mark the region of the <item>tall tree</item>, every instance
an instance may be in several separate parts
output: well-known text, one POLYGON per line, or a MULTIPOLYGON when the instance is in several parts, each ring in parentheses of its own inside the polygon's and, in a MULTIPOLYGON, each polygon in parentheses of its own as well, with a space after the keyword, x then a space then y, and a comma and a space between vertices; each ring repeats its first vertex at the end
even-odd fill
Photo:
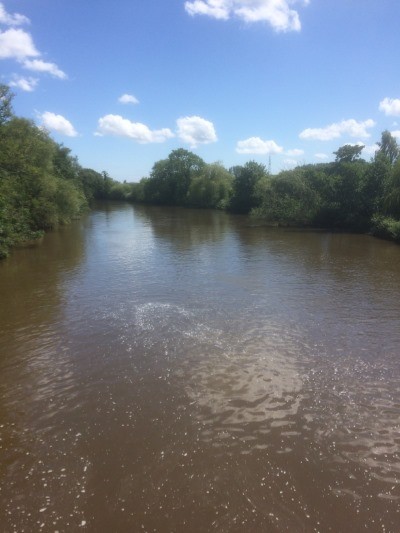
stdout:
POLYGON ((13 115, 12 102, 14 95, 8 86, 0 83, 0 126, 12 118, 13 115))
POLYGON ((396 140, 388 130, 382 131, 381 141, 377 143, 379 147, 377 154, 378 156, 381 154, 385 156, 388 160, 392 166, 400 156, 400 148, 396 140))
POLYGON ((201 174, 192 178, 188 191, 187 204, 195 207, 225 209, 228 206, 232 192, 232 187, 233 177, 220 163, 214 163, 205 166, 201 174))
POLYGON ((386 194, 384 200, 384 208, 387 214, 396 218, 400 220, 400 159, 399 157, 393 167, 386 189, 386 194))
POLYGON ((145 200, 151 202, 162 204, 179 205, 186 205, 187 201, 187 197, 191 181, 194 177, 199 176, 206 163, 197 155, 187 150, 180 148, 171 152, 167 159, 156 162, 153 167, 149 180, 146 181, 145 188, 145 200))
POLYGON ((243 213, 249 213, 251 209, 256 208, 258 203, 257 186, 258 181, 266 177, 268 175, 265 165, 253 161, 249 161, 243 166, 236 166, 231 168, 230 171, 234 176, 233 187, 233 195, 231 201, 230 207, 234 212, 243 213))

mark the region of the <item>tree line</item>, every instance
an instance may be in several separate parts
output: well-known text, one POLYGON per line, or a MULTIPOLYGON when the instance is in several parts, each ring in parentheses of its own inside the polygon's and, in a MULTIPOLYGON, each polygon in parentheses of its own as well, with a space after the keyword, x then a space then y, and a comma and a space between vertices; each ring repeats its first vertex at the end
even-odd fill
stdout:
POLYGON ((173 150, 167 159, 155 162, 149 177, 144 178, 138 183, 131 184, 126 198, 132 201, 151 204, 221 209, 236 213, 247 214, 265 220, 268 224, 285 226, 316 227, 334 230, 369 232, 377 236, 400 241, 400 149, 396 140, 389 131, 383 131, 375 156, 368 162, 360 157, 364 146, 344 145, 335 152, 335 162, 304 165, 271 176, 265 165, 253 161, 227 169, 220 163, 207 164, 198 156, 184 149, 173 150))
POLYGON ((227 169, 219 162, 208 164, 196 154, 182 148, 172 151, 167 158, 156 162, 148 176, 135 183, 119 183, 105 173, 81 167, 69 149, 51 139, 48 133, 29 120, 15 116, 12 109, 12 94, 7 86, 0 84, 0 258, 6 256, 11 247, 38 237, 45 231, 78 217, 96 199, 124 200, 139 203, 217 209, 250 215, 265 220, 268 224, 286 226, 315 227, 337 230, 365 232, 400 242, 400 147, 389 131, 383 131, 375 156, 369 162, 361 158, 362 146, 344 145, 335 152, 335 162, 304 165, 272 175, 263 164, 252 161, 227 169))
POLYGON ((11 247, 38 238, 47 230, 66 223, 79 216, 90 204, 93 200, 112 197, 116 188, 120 188, 120 184, 111 179, 105 172, 101 173, 80 166, 76 157, 72 155, 70 149, 52 140, 46 131, 36 126, 32 121, 14 115, 12 107, 13 95, 8 86, 0 85, 0 258, 6 257, 11 247))

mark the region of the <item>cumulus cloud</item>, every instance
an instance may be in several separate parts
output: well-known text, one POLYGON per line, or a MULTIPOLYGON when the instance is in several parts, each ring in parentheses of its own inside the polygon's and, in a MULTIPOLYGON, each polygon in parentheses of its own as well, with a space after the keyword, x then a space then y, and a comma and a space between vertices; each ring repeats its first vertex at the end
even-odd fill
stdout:
POLYGON ((118 101, 123 104, 138 104, 139 102, 139 100, 133 95, 128 94, 124 94, 120 97, 119 97, 118 101))
POLYGON ((400 140, 400 130, 394 130, 396 131, 391 131, 391 135, 396 138, 400 140))
POLYGON ((294 159, 288 158, 283 160, 283 163, 286 167, 291 168, 296 167, 298 165, 298 161, 294 159))
POLYGON ((3 32, 0 32, 0 59, 11 59, 22 60, 28 57, 36 57, 40 55, 34 44, 30 34, 21 29, 11 28, 3 32))
POLYGON ((238 141, 236 147, 236 151, 241 154, 277 154, 283 152, 283 148, 278 145, 275 141, 271 140, 263 140, 258 137, 252 137, 245 140, 238 141))
POLYGON ((32 92, 36 87, 38 83, 38 79, 32 77, 26 78, 15 76, 14 79, 8 84, 12 87, 20 88, 22 90, 28 92, 32 92))
POLYGON ((42 122, 42 126, 48 130, 56 132, 69 137, 74 137, 78 135, 77 131, 76 131, 71 122, 61 115, 55 114, 51 112, 45 112, 39 116, 42 122))
POLYGON ((198 116, 189 116, 185 117, 182 117, 177 120, 177 135, 182 141, 190 145, 191 148, 195 148, 200 144, 208 144, 217 141, 217 137, 213 123, 198 116))
POLYGON ((185 2, 185 9, 191 15, 205 15, 217 19, 226 20, 232 17, 237 17, 249 23, 258 22, 266 22, 271 25, 274 30, 279 32, 294 31, 299 31, 301 27, 300 17, 297 11, 290 7, 294 4, 308 5, 309 0, 191 0, 185 2))
POLYGON ((141 144, 152 143, 160 143, 164 142, 168 139, 174 137, 174 135, 170 129, 166 128, 158 130, 152 130, 144 124, 140 123, 136 123, 122 117, 123 116, 109 114, 99 119, 98 124, 98 128, 95 135, 100 136, 104 136, 109 135, 129 138, 141 144))
POLYGON ((329 156, 327 154, 323 153, 317 153, 313 155, 315 156, 314 157, 318 159, 323 160, 329 159, 329 156))
POLYGON ((35 59, 33 60, 26 60, 22 63, 24 68, 37 72, 48 73, 57 78, 62 79, 66 79, 67 75, 61 70, 58 67, 55 63, 47 62, 40 59, 35 59))
POLYGON ((196 0, 185 2, 185 8, 188 13, 193 16, 199 14, 209 16, 218 19, 226 20, 230 17, 231 11, 230 1, 224 0, 196 0))
POLYGON ((29 19, 25 16, 17 13, 13 14, 10 14, 6 12, 5 8, 3 3, 0 3, 0 24, 2 24, 10 26, 16 26, 25 24, 29 24, 29 19))
MULTIPOLYGON (((4 31, 0 31, 0 59, 13 59, 22 65, 22 67, 32 71, 43 73, 48 73, 53 76, 60 79, 67 79, 66 74, 54 63, 47 62, 40 59, 42 55, 35 46, 31 34, 20 28, 13 27, 29 23, 29 19, 23 15, 7 13, 2 3, 0 3, 0 23, 11 27, 4 31)), ((23 90, 33 90, 34 84, 27 84, 22 82, 14 82, 14 86, 21 88, 23 90)))
POLYGON ((359 122, 353 119, 345 120, 332 124, 323 128, 308 128, 302 131, 299 136, 302 139, 309 139, 327 141, 338 138, 345 134, 346 134, 352 137, 357 137, 366 138, 370 136, 367 129, 375 126, 375 122, 371 119, 361 122, 359 122))
POLYGON ((379 110, 384 112, 386 115, 391 116, 400 116, 400 99, 385 98, 380 102, 379 106, 379 110))
POLYGON ((304 154, 304 150, 300 149, 291 149, 286 151, 286 155, 291 156, 300 156, 304 154))

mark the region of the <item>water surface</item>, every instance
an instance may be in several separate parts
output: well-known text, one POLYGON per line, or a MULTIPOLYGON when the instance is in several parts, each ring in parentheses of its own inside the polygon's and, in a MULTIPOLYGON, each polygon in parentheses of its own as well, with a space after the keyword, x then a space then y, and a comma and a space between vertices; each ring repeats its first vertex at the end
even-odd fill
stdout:
POLYGON ((375 531, 397 532, 400 524, 400 247, 371 237, 266 228, 247 218, 215 212, 108 204, 69 227, 47 235, 39 247, 17 250, 0 267, 0 521, 2 531, 185 532, 375 531))

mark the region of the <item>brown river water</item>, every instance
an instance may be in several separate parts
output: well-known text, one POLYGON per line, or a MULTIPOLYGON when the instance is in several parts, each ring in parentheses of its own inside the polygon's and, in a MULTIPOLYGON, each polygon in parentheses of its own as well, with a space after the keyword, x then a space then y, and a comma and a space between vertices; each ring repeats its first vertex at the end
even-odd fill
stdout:
POLYGON ((0 265, 0 532, 222 532, 400 532, 400 246, 366 236, 265 228, 249 218, 216 212, 111 204, 101 206, 83 219, 46 236, 39 246, 17 250, 0 265))

